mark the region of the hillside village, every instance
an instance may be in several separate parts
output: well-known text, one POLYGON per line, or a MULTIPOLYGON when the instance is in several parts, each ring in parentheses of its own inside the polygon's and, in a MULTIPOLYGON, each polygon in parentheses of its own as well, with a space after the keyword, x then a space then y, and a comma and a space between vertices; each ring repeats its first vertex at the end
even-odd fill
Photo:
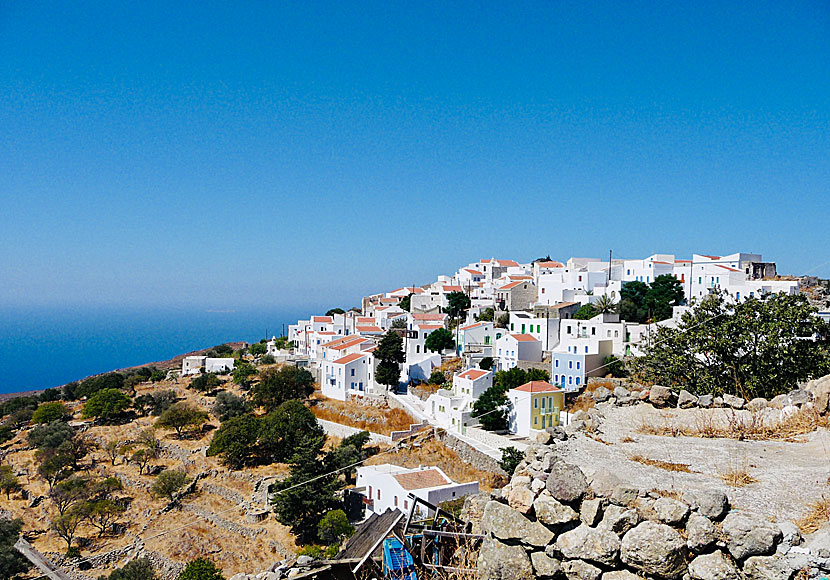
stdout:
MULTIPOLYGON (((344 567, 395 577, 379 548, 403 554, 409 525, 444 514, 440 530, 427 527, 418 537, 442 531, 475 540, 479 577, 508 580, 530 577, 613 579, 643 577, 763 578, 769 569, 746 557, 768 557, 782 541, 738 553, 708 542, 663 555, 674 566, 668 572, 632 556, 621 561, 619 543, 638 523, 657 521, 686 535, 694 514, 721 527, 725 512, 708 515, 688 493, 722 488, 724 500, 765 520, 801 521, 812 504, 830 512, 821 500, 827 474, 814 468, 814 453, 826 428, 830 382, 817 376, 829 370, 825 352, 812 369, 770 376, 776 391, 748 380, 737 389, 709 392, 672 370, 673 384, 662 386, 665 370, 637 366, 637 361, 661 355, 659 345, 696 327, 714 304, 725 312, 740 305, 808 295, 812 306, 797 304, 819 330, 798 328, 796 345, 823 344, 830 310, 821 280, 783 276, 759 254, 737 253, 725 256, 694 255, 688 260, 661 253, 637 260, 572 258, 560 263, 547 257, 527 263, 491 258, 468 264, 428 285, 404 287, 364 297, 359 308, 330 310, 288 326, 286 335, 252 344, 222 345, 177 359, 170 368, 143 368, 109 374, 3 403, 0 487, 6 495, 1 515, 22 520, 19 530, 35 568, 20 577, 50 574, 61 580, 119 579, 119 568, 138 561, 163 579, 179 578, 199 558, 235 580, 342 577, 344 567), (598 555, 571 547, 568 541, 590 544, 594 537, 553 542, 576 528, 589 535, 604 525, 613 531, 608 554, 598 555), (726 558, 730 576, 712 576, 678 563, 681 558, 726 558), (789 461, 804 487, 792 497, 777 497, 780 474, 789 461), (653 516, 660 498, 675 501, 673 516, 653 516), (542 525, 543 545, 524 528, 542 525), (564 459, 576 469, 553 476, 564 459), (754 481, 731 484, 726 474, 754 481), (579 493, 561 492, 576 480, 579 493)), ((775 560, 777 579, 830 571, 830 561, 816 549, 785 565, 775 560)), ((430 551, 451 570, 447 554, 426 543, 418 560, 430 551)), ((801 523, 805 535, 822 529, 821 512, 818 525, 801 523)), ((794 348, 793 357, 814 356, 794 348)))

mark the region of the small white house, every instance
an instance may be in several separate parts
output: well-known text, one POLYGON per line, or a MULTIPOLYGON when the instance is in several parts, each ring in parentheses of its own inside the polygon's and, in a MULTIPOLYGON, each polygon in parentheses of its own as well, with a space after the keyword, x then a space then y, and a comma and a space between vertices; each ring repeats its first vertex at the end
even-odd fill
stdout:
POLYGON ((481 394, 492 386, 493 382, 493 372, 480 369, 468 369, 458 374, 453 377, 453 390, 456 396, 465 396, 473 400, 478 399, 481 394))
POLYGON ((389 464, 357 467, 356 489, 363 494, 367 513, 381 514, 388 509, 397 509, 407 513, 412 504, 412 496, 418 497, 435 505, 452 500, 478 493, 479 485, 477 481, 466 483, 454 483, 439 467, 429 467, 407 468, 389 464))
POLYGON ((496 356, 498 359, 499 370, 507 370, 517 366, 519 361, 542 362, 542 343, 530 334, 507 334, 496 340, 496 356))
POLYGON ((203 372, 210 373, 208 372, 218 373, 227 372, 234 369, 235 358, 217 358, 202 356, 187 356, 182 361, 182 376, 193 375, 203 372))
POLYGON ((365 396, 371 385, 372 364, 371 357, 368 353, 353 353, 332 361, 326 361, 323 365, 323 375, 321 381, 321 391, 324 396, 343 401, 350 396, 365 396))

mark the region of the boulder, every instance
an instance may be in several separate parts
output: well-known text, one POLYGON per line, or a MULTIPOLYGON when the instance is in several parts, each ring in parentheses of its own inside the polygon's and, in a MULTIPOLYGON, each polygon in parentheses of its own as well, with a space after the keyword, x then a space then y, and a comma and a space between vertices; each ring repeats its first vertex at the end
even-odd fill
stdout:
POLYGON ((298 556, 296 561, 296 565, 302 566, 306 566, 310 564, 314 561, 314 558, 310 556, 306 555, 301 555, 299 556, 298 556))
POLYGON ((510 546, 503 544, 492 538, 485 538, 480 549, 477 562, 478 577, 482 580, 529 580, 534 577, 532 564, 525 550, 519 546, 510 546))
POLYGON ((776 544, 780 541, 782 534, 780 528, 759 516, 734 512, 727 515, 722 524, 722 530, 727 542, 728 551, 738 560, 742 560, 750 556, 766 555, 775 551, 776 544))
POLYGON ((747 409, 752 412, 759 412, 768 407, 768 402, 765 398, 757 397, 749 401, 746 405, 747 409))
POLYGON ((539 522, 532 522, 526 518, 518 511, 508 506, 495 501, 490 501, 486 505, 482 519, 481 526, 483 532, 490 532, 498 539, 508 541, 519 541, 528 545, 540 547, 547 545, 553 538, 553 533, 539 522))
POLYGON ((511 490, 508 496, 508 502, 509 506, 523 514, 527 514, 532 506, 535 498, 535 495, 532 490, 525 486, 517 487, 514 486, 511 490))
POLYGON ((612 472, 608 470, 603 470, 599 469, 591 476, 590 487, 596 496, 610 497, 616 487, 621 484, 621 480, 612 472))
POLYGON ((684 503, 674 499, 665 497, 660 497, 654 503, 653 508, 659 519, 664 523, 671 525, 675 525, 681 523, 689 513, 689 506, 684 503))
POLYGON ((692 394, 685 390, 681 390, 678 396, 678 400, 677 407, 685 409, 692 408, 698 405, 698 397, 692 394))
POLYGON ((549 444, 552 440, 552 436, 549 432, 545 431, 536 431, 534 437, 535 442, 545 445, 549 444))
POLYGON ((679 533, 669 526, 649 521, 645 521, 628 531, 622 539, 620 551, 620 558, 627 565, 646 574, 672 579, 681 577, 686 570, 686 563, 685 559, 686 545, 679 533))
POLYGON ((649 394, 649 402, 654 406, 659 408, 672 407, 674 406, 676 399, 676 395, 669 388, 657 385, 651 387, 649 394))
POLYGON ((768 406, 779 410, 785 408, 789 403, 789 397, 785 394, 781 394, 776 396, 769 401, 768 406))
POLYGON ((639 489, 629 485, 622 484, 615 487, 610 498, 611 502, 620 506, 630 506, 637 500, 639 493, 639 489))
POLYGON ((745 401, 743 398, 739 397, 729 394, 724 394, 722 397, 724 405, 731 408, 736 409, 741 409, 745 406, 745 401))
POLYGON ((578 519, 579 515, 575 510, 570 507, 559 502, 555 499, 547 495, 540 495, 533 503, 533 507, 538 521, 547 525, 558 525, 568 523, 578 519))
POLYGON ((583 500, 580 510, 579 516, 581 521, 588 526, 594 526, 601 520, 602 514, 602 500, 598 499, 591 499, 589 500, 583 500))
POLYGON ((636 509, 626 508, 612 504, 607 507, 602 520, 599 526, 610 530, 621 536, 634 527, 639 523, 640 519, 639 515, 636 509))
POLYGON ((601 569, 586 562, 579 560, 568 561, 562 562, 562 570, 568 580, 598 580, 602 572, 601 569))
POLYGON ((696 513, 692 513, 689 518, 686 524, 687 545, 690 550, 695 553, 700 553, 705 551, 717 541, 718 537, 717 530, 714 524, 710 519, 696 513))
POLYGON ((712 553, 698 556, 690 562, 688 570, 690 577, 694 580, 742 580, 740 572, 733 562, 727 558, 719 550, 712 553))
POLYGON ((713 405, 713 396, 710 394, 705 394, 698 397, 698 406, 704 408, 711 408, 713 405))
POLYGON ((602 575, 601 580, 642 580, 642 578, 626 570, 619 570, 613 571, 606 572, 602 575))
POLYGON ((793 522, 783 522, 779 524, 782 534, 782 543, 792 546, 797 546, 801 544, 803 539, 799 528, 793 522))
POLYGON ((789 560, 776 554, 769 556, 752 556, 747 558, 743 564, 744 580, 790 580, 797 570, 789 560))
POLYGON ((618 399, 622 399, 630 397, 630 391, 624 387, 619 386, 614 389, 613 393, 614 397, 618 399))
POLYGON ((688 503, 702 515, 714 520, 718 520, 725 515, 729 508, 729 502, 726 494, 716 490, 696 492, 688 496, 684 496, 688 503))
POLYGON ((561 502, 568 503, 573 503, 579 501, 587 490, 587 481, 584 474, 579 467, 560 461, 554 464, 551 468, 550 474, 547 480, 547 489, 553 498, 561 502))
POLYGON ((718 396, 717 396, 713 398, 713 402, 712 406, 715 408, 720 408, 724 407, 724 401, 722 397, 718 396))
POLYGON ((607 529, 601 528, 592 528, 585 525, 580 526, 559 536, 555 544, 556 548, 565 557, 569 559, 580 559, 609 566, 613 565, 619 553, 620 545, 620 540, 616 534, 607 529))
POLYGON ((805 389, 812 393, 814 400, 814 405, 820 413, 826 413, 828 410, 828 405, 830 402, 830 375, 825 376, 808 382, 805 389))
POLYGON ((605 387, 600 387, 592 392, 593 399, 597 402, 604 402, 608 400, 611 396, 611 391, 605 387))
POLYGON ((542 552, 535 552, 531 554, 532 567, 535 573, 535 577, 541 578, 545 578, 557 576, 561 571, 561 565, 560 561, 547 555, 542 552))
POLYGON ((567 437, 564 427, 558 426, 553 427, 549 427, 545 430, 550 433, 553 440, 565 441, 567 437))
POLYGON ((804 389, 795 389, 788 394, 789 404, 797 406, 801 406, 813 401, 813 394, 809 391, 804 389))

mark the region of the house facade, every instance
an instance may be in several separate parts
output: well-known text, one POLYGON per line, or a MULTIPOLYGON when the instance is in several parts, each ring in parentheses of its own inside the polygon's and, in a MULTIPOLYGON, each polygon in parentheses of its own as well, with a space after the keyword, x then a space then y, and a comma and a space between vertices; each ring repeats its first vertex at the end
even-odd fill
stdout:
POLYGON ((542 430, 559 425, 560 412, 564 407, 564 390, 544 381, 532 381, 513 389, 510 389, 507 394, 510 405, 510 410, 508 414, 508 428, 511 433, 527 437, 533 432, 542 430))
POLYGON ((498 370, 507 370, 517 366, 519 361, 542 362, 542 343, 530 334, 506 334, 496 340, 496 350, 495 354, 498 361, 498 370))

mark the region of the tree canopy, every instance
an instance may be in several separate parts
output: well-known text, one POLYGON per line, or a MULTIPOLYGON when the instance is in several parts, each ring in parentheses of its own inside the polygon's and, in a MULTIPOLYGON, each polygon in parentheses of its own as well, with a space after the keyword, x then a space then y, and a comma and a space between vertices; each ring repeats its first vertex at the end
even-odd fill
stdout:
POLYGON ((107 580, 158 580, 148 558, 137 558, 130 561, 121 568, 113 571, 109 576, 107 580))
POLYGON ((314 378, 308 370, 291 365, 281 365, 281 366, 262 370, 259 375, 259 382, 251 388, 251 397, 255 405, 261 406, 270 411, 278 407, 286 401, 293 399, 305 399, 314 391, 314 378))
POLYGON ((657 322, 672 317, 672 307, 683 304, 685 299, 681 282, 671 275, 666 274, 657 277, 650 285, 640 281, 625 282, 620 291, 621 300, 617 305, 617 309, 622 319, 631 322, 643 323, 648 321, 657 322))
POLYGON ((379 361, 375 377, 377 382, 390 388, 395 387, 400 383, 400 364, 404 362, 405 356, 403 349, 403 341, 399 334, 391 330, 385 333, 374 352, 374 355, 379 361))
POLYGON ((411 299, 413 295, 414 294, 410 293, 399 302, 398 306, 402 309, 408 312, 410 311, 411 307, 411 299))
POLYGON ((209 559, 200 557, 190 561, 179 575, 177 580, 225 580, 221 570, 209 559))
POLYGON ((337 307, 330 309, 326 312, 325 316, 332 316, 335 314, 345 314, 345 310, 341 308, 337 307))
POLYGON ((174 404, 164 411, 156 422, 155 426, 170 429, 174 429, 180 439, 185 432, 198 430, 207 420, 209 415, 205 411, 189 403, 182 401, 174 404))
POLYGON ((661 327, 642 345, 644 355, 634 361, 635 369, 644 379, 697 393, 728 393, 740 395, 748 400, 758 396, 769 398, 793 389, 798 383, 830 372, 830 355, 828 351, 828 325, 815 315, 816 310, 803 295, 772 294, 759 298, 752 298, 736 303, 719 291, 708 296, 691 311, 684 313, 677 328, 661 327))
POLYGON ((95 417, 100 419, 105 422, 111 421, 123 413, 131 404, 131 399, 119 389, 113 388, 106 388, 95 393, 84 405, 82 412, 82 416, 86 418, 95 417))
POLYGON ((430 333, 427 337, 424 344, 426 349, 435 352, 441 352, 455 347, 455 341, 452 334, 448 329, 440 328, 430 333))
POLYGON ((582 305, 574 314, 572 318, 580 320, 587 320, 592 318, 598 314, 597 309, 590 303, 582 305))
POLYGON ((42 404, 33 412, 32 419, 33 423, 49 423, 53 421, 63 421, 69 419, 71 415, 65 404, 61 402, 47 402, 42 404))
POLYGON ((0 578, 12 580, 30 569, 29 561, 19 552, 13 547, 20 535, 23 525, 23 521, 19 519, 0 519, 0 578))
POLYGON ((447 294, 447 304, 446 311, 449 316, 454 319, 461 319, 472 304, 469 296, 463 292, 454 291, 447 294))

